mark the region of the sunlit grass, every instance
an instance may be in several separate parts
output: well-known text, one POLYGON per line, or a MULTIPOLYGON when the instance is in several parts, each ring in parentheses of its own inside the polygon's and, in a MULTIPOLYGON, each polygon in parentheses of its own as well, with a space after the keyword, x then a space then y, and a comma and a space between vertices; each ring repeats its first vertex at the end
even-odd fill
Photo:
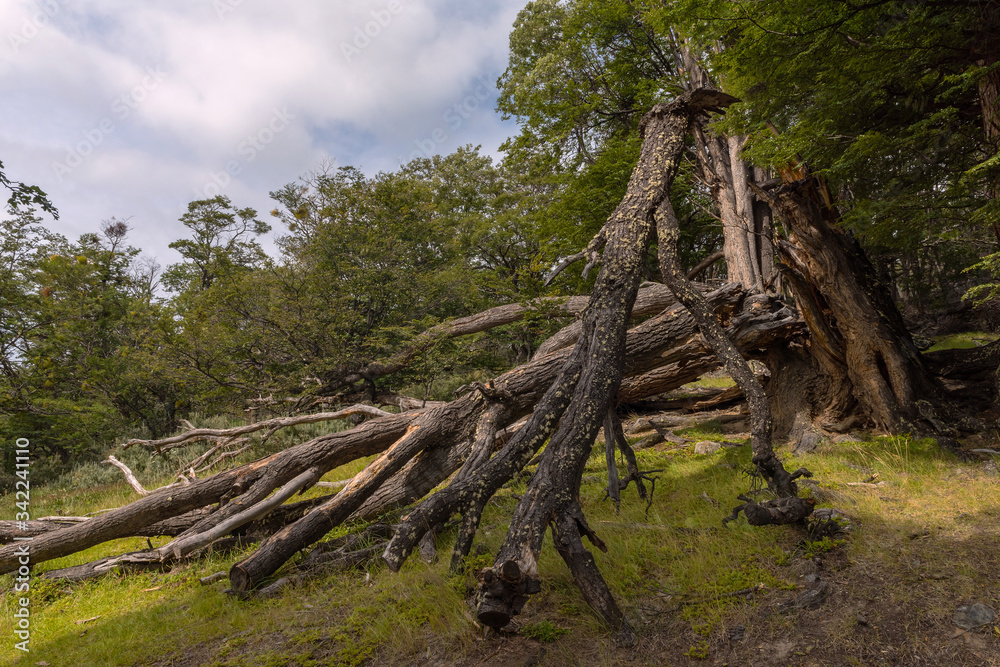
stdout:
POLYGON ((939 336, 933 338, 934 344, 927 351, 934 351, 950 349, 969 349, 984 345, 996 340, 1000 335, 994 333, 978 332, 964 332, 962 333, 939 336))
POLYGON ((706 375, 693 382, 681 386, 677 391, 679 392, 690 391, 699 389, 714 388, 727 388, 735 386, 735 382, 727 375, 706 375))
MULTIPOLYGON (((483 551, 461 575, 447 572, 454 527, 438 537, 440 560, 429 566, 414 555, 397 575, 378 567, 330 574, 289 590, 270 601, 240 602, 222 593, 225 582, 203 587, 197 579, 227 569, 250 551, 216 554, 165 573, 116 574, 83 584, 37 583, 32 595, 32 651, 28 665, 41 661, 54 665, 144 665, 169 656, 197 656, 202 665, 408 664, 418 655, 457 661, 474 650, 484 631, 474 625, 465 597, 475 585, 475 571, 489 563, 504 539, 510 517, 529 478, 526 473, 502 489, 485 510, 476 543, 483 551)), ((752 528, 742 519, 723 526, 721 521, 749 488, 749 446, 727 447, 712 455, 696 456, 688 448, 637 452, 642 470, 659 470, 649 508, 631 484, 624 492, 619 514, 605 497, 606 474, 602 442, 588 459, 580 499, 591 526, 608 546, 608 553, 592 549, 600 570, 641 637, 669 618, 693 658, 709 651, 727 627, 751 622, 754 602, 730 594, 763 585, 756 599, 774 599, 797 585, 790 564, 802 555, 804 533, 793 527, 752 528)), ((906 581, 925 582, 942 596, 924 601, 929 614, 946 615, 945 594, 973 596, 980 590, 987 551, 974 551, 956 560, 955 549, 995 532, 1000 511, 996 482, 939 450, 934 441, 884 436, 851 443, 824 445, 817 454, 786 458, 786 468, 809 467, 820 490, 837 496, 831 503, 852 517, 853 534, 843 549, 853 565, 906 581), (853 486, 876 475, 879 486, 853 486), (947 574, 947 590, 932 577, 947 574)), ((548 536, 539 564, 543 592, 534 596, 516 622, 540 630, 552 660, 573 659, 573 646, 586 639, 600 646, 595 662, 611 655, 610 636, 583 600, 548 536)), ((87 488, 59 487, 32 494, 35 512, 78 514, 123 504, 136 496, 121 482, 87 488)), ((147 546, 144 538, 107 543, 42 566, 42 570, 64 567, 147 546)), ((331 471, 323 479, 340 482, 366 466, 370 457, 331 471)), ((688 431, 686 437, 722 438, 717 424, 703 424, 688 431)), ((918 594, 899 586, 884 594, 902 605, 918 594)), ((9 594, 0 600, 0 614, 10 619, 15 598, 9 594)), ((0 662, 17 659, 7 646, 0 648, 0 662)), ((334 493, 335 489, 314 489, 306 495, 334 493)))

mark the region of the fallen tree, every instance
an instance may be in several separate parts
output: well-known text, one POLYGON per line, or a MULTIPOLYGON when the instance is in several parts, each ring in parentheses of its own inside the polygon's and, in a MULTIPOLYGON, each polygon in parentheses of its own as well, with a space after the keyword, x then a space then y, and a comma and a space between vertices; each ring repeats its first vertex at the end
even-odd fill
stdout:
MULTIPOLYGON (((461 406, 483 401, 478 389, 438 408, 375 418, 352 429, 316 438, 260 460, 182 486, 157 490, 121 508, 93 517, 32 522, 32 562, 39 563, 121 537, 167 535, 175 537, 198 526, 199 533, 254 504, 314 465, 324 472, 354 460, 386 451, 424 413, 432 423, 468 409, 461 406), (222 508, 204 509, 224 501, 222 508)), ((719 363, 697 331, 692 317, 677 305, 629 330, 626 345, 627 382, 619 394, 620 401, 632 401, 673 389, 719 367, 719 363)), ((461 437, 461 428, 452 437, 416 455, 382 486, 372 492, 351 518, 371 518, 391 508, 415 502, 457 470, 466 459, 472 442, 461 437)), ((742 312, 746 292, 736 285, 726 285, 709 294, 708 300, 738 346, 748 355, 758 355, 805 331, 795 314, 778 302, 771 302, 770 311, 742 312)), ((535 400, 555 378, 569 351, 564 348, 497 377, 491 384, 514 397, 513 414, 500 425, 508 428, 529 412, 535 400)), ((16 565, 16 558, 0 546, 0 570, 7 571, 16 565)), ((0 538, 15 531, 15 524, 0 524, 0 538)), ((509 437, 498 427, 495 441, 502 445, 509 437)))
MULTIPOLYGON (((728 105, 733 98, 711 91, 692 91, 672 103, 658 106, 644 119, 644 147, 625 198, 590 247, 604 248, 594 292, 574 323, 530 361, 484 384, 472 384, 455 400, 416 411, 378 416, 350 430, 320 436, 259 460, 188 484, 157 490, 124 507, 62 527, 39 529, 30 546, 34 565, 119 538, 156 532, 176 538, 164 547, 103 559, 65 576, 77 579, 120 566, 163 567, 233 535, 246 535, 261 546, 228 573, 234 590, 246 594, 261 587, 298 551, 317 542, 333 528, 353 518, 373 518, 390 509, 420 501, 384 538, 383 561, 397 571, 415 548, 456 516, 461 516, 451 563, 459 564, 470 552, 484 507, 497 490, 527 466, 547 443, 493 566, 482 572, 477 596, 479 620, 493 627, 504 627, 539 587, 537 562, 545 532, 551 527, 557 548, 587 600, 625 643, 635 638, 581 538, 602 549, 604 544, 589 526, 578 501, 582 470, 600 429, 604 426, 609 463, 620 448, 629 470, 621 480, 610 464, 608 492, 613 499, 621 484, 642 479, 615 412, 616 405, 669 391, 725 364, 749 402, 754 463, 781 502, 743 505, 742 510, 757 523, 799 521, 812 507, 796 497, 795 474, 786 472, 771 447, 770 401, 744 359, 771 358, 807 335, 805 324, 775 297, 750 293, 732 283, 705 295, 692 287, 676 261, 677 226, 667 194, 688 129, 700 116, 728 105), (316 484, 325 473, 352 460, 379 455, 338 493, 291 504, 281 504, 316 484), (655 232, 665 284, 639 290, 642 271, 655 232), (656 315, 629 329, 628 324, 637 311, 656 315)), ((291 423, 275 420, 224 432, 190 432, 165 442, 143 443, 155 450, 201 437, 226 439, 291 423)), ((0 573, 18 567, 18 545, 0 546, 0 573)), ((434 336, 481 329, 483 320, 474 316, 460 326, 445 325, 434 336)), ((568 312, 581 306, 573 299, 558 302, 568 312)), ((333 561, 357 562, 339 550, 333 561)), ((504 317, 524 316, 514 307, 504 317)))
MULTIPOLYGON (((386 547, 383 559, 397 570, 423 536, 458 512, 462 517, 454 563, 468 553, 484 506, 496 491, 526 465, 547 440, 548 445, 515 515, 494 567, 482 573, 477 616, 488 625, 502 628, 538 587, 537 559, 544 533, 551 526, 558 550, 587 600, 626 643, 635 637, 582 542, 584 536, 601 549, 604 545, 590 528, 576 499, 585 462, 601 425, 620 432, 613 411, 630 352, 627 330, 658 208, 665 204, 688 128, 695 118, 729 104, 733 98, 713 91, 696 91, 650 112, 644 120, 644 147, 626 196, 599 234, 604 254, 594 291, 581 317, 582 327, 574 347, 551 352, 447 404, 420 413, 381 417, 343 434, 326 435, 249 465, 182 487, 161 490, 119 510, 36 538, 32 546, 33 561, 41 562, 143 529, 158 520, 220 502, 219 508, 184 531, 165 547, 112 560, 139 564, 180 558, 267 514, 287 498, 315 483, 323 473, 353 458, 385 450, 340 492, 267 538, 252 556, 233 566, 229 576, 236 591, 247 591, 262 583, 300 549, 311 544, 358 511, 374 494, 420 455, 431 460, 436 449, 465 448, 464 465, 448 485, 422 502, 402 521, 386 547), (530 412, 527 422, 494 454, 497 431, 512 420, 530 412)), ((640 325, 632 337, 631 375, 641 375, 668 362, 664 351, 678 346, 677 327, 685 319, 689 355, 707 350, 691 350, 693 322, 685 311, 671 311, 669 318, 658 317, 640 325)), ((714 318, 717 309, 741 290, 722 290, 711 310, 709 303, 671 277, 671 290, 695 312, 694 319, 716 353, 725 340, 724 360, 732 370, 741 370, 731 357, 741 358, 714 318)), ((794 488, 762 433, 769 425, 754 404, 754 456, 767 480, 785 495, 794 495, 794 488)), ((795 326, 795 318, 780 308, 759 310, 772 325, 795 326)), ((11 569, 18 559, 13 546, 0 547, 0 569, 11 569)), ((609 453, 617 443, 634 463, 625 440, 608 432, 609 453)), ((742 332, 751 340, 769 327, 745 326, 742 332)), ((440 470, 420 472, 435 483, 444 480, 440 470)), ((747 319, 732 318, 730 326, 748 325, 747 319)), ((91 570, 107 569, 107 561, 91 570)))
MULTIPOLYGON (((537 556, 545 530, 552 526, 559 550, 588 601, 627 642, 633 635, 582 542, 583 535, 601 547, 576 501, 582 468, 599 429, 607 421, 616 430, 613 412, 622 376, 631 376, 630 398, 665 389, 664 375, 650 373, 673 364, 675 386, 718 365, 711 343, 696 333, 695 319, 684 309, 674 308, 627 331, 657 210, 664 202, 691 119, 729 103, 731 97, 701 90, 655 109, 647 118, 646 141, 627 196, 602 231, 604 250, 597 286, 581 317, 582 329, 574 346, 549 352, 449 403, 420 412, 379 417, 349 431, 323 436, 250 464, 183 486, 154 492, 119 510, 36 537, 32 544, 32 562, 44 562, 115 538, 137 534, 159 521, 218 503, 218 507, 183 531, 165 549, 121 556, 115 563, 169 562, 263 517, 287 497, 308 487, 327 471, 356 458, 383 452, 341 491, 267 537, 256 552, 230 570, 234 589, 244 592, 260 585, 293 555, 357 513, 396 480, 399 493, 383 494, 381 507, 411 501, 445 480, 457 464, 463 466, 447 486, 420 503, 401 523, 385 549, 384 560, 396 570, 425 534, 458 513, 462 516, 454 563, 469 552, 482 510, 491 496, 529 462, 547 440, 547 447, 494 566, 483 574, 478 614, 483 622, 498 628, 520 609, 525 595, 537 589, 537 556), (498 450, 498 431, 527 414, 527 421, 498 450)), ((760 350, 802 331, 795 315, 773 300, 743 313, 744 290, 729 285, 708 296, 713 315, 728 325, 728 335, 746 350, 760 350)), ((755 458, 775 462, 769 439, 755 439, 755 458)), ((15 547, 0 547, 0 570, 10 571, 16 564, 15 547)), ((781 467, 779 463, 763 471, 770 482, 781 467)))

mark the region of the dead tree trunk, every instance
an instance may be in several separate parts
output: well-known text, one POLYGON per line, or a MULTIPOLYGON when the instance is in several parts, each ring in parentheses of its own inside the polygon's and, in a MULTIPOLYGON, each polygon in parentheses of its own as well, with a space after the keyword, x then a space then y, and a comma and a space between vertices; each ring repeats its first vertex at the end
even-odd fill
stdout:
POLYGON ((770 406, 764 390, 748 363, 724 332, 704 298, 687 279, 681 265, 678 249, 680 230, 671 202, 666 197, 656 211, 659 262, 663 280, 694 317, 703 336, 707 339, 716 355, 725 365, 727 371, 743 392, 750 410, 752 437, 753 461, 771 489, 783 497, 796 497, 797 489, 794 480, 797 475, 789 475, 774 452, 771 444, 772 422, 770 406))
MULTIPOLYGON (((738 282, 748 289, 760 293, 772 282, 775 272, 771 234, 771 213, 766 203, 755 199, 751 185, 761 183, 765 177, 764 171, 749 164, 740 154, 746 142, 746 137, 728 137, 698 126, 694 128, 695 152, 700 177, 710 189, 723 230, 724 240, 724 252, 730 281, 738 282)), ((685 81, 688 90, 717 86, 686 44, 678 44, 678 54, 683 70, 687 75, 685 81)))
POLYGON ((935 407, 947 401, 943 389, 928 371, 890 295, 857 242, 838 226, 838 215, 822 182, 812 176, 784 185, 770 194, 758 189, 758 194, 767 199, 790 235, 776 246, 781 269, 811 332, 810 349, 819 372, 831 383, 832 390, 825 392, 825 404, 814 406, 814 417, 832 425, 849 418, 856 407, 879 428, 889 431, 911 430, 926 431, 929 424, 938 431, 945 430, 935 407))
POLYGON ((654 211, 669 192, 691 119, 709 110, 716 110, 733 102, 731 97, 716 92, 695 91, 668 105, 659 105, 643 118, 643 148, 625 197, 604 227, 605 247, 600 271, 583 321, 581 336, 563 372, 569 402, 557 395, 556 402, 565 403, 564 414, 550 414, 560 421, 513 517, 508 534, 491 570, 484 571, 478 595, 478 618, 486 624, 500 629, 521 609, 527 594, 537 589, 538 559, 545 531, 551 526, 556 547, 570 569, 587 602, 596 610, 625 643, 634 643, 634 634, 581 539, 585 536, 599 548, 606 549, 587 524, 578 500, 583 469, 599 430, 618 391, 624 364, 627 323, 641 278, 641 270, 651 237, 654 211))

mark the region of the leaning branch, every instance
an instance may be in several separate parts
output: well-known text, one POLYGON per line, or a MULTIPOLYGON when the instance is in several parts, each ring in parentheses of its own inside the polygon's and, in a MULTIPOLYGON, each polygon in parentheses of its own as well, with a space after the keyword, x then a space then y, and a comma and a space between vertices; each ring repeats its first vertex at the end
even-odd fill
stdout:
POLYGON ((113 465, 121 470, 130 486, 141 496, 146 496, 150 493, 145 489, 132 472, 127 466, 112 455, 109 455, 107 460, 103 462, 113 465))
POLYGON ((158 440, 145 440, 131 439, 122 447, 126 449, 135 445, 141 445, 155 450, 159 454, 195 441, 212 438, 232 438, 267 429, 270 435, 277 430, 291 426, 343 419, 360 413, 372 417, 384 417, 393 414, 371 406, 357 404, 338 411, 272 419, 229 429, 193 429, 172 437, 158 440))
POLYGON ((574 263, 586 258, 588 262, 585 266, 583 273, 585 279, 589 271, 599 262, 599 253, 606 244, 607 240, 606 225, 595 235, 584 250, 564 258, 548 273, 543 284, 548 287, 559 274, 574 263))
POLYGON ((159 549, 161 561, 172 557, 178 559, 226 535, 247 523, 263 516, 282 504, 290 497, 307 489, 319 480, 320 474, 317 468, 310 468, 287 483, 272 496, 202 533, 182 537, 172 541, 159 549))

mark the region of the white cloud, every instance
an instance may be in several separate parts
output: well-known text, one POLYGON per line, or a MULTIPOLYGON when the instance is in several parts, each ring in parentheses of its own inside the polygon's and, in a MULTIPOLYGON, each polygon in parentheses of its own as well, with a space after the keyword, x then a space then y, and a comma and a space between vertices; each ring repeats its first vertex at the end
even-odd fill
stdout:
POLYGON ((505 67, 509 29, 524 0, 461 3, 454 0, 313 0, 282 4, 257 0, 179 0, 168 3, 136 3, 130 0, 40 0, 7 2, 0 11, 0 119, 0 156, 10 177, 43 187, 63 214, 53 227, 69 236, 95 230, 103 218, 133 216, 132 241, 167 264, 177 258, 165 245, 185 233, 177 220, 189 201, 215 186, 240 206, 251 205, 265 214, 272 206, 266 194, 330 159, 369 171, 393 168, 419 149, 445 153, 465 143, 478 143, 492 153, 510 130, 492 110, 495 98, 492 84, 505 67), (275 124, 276 113, 288 121, 275 124))

